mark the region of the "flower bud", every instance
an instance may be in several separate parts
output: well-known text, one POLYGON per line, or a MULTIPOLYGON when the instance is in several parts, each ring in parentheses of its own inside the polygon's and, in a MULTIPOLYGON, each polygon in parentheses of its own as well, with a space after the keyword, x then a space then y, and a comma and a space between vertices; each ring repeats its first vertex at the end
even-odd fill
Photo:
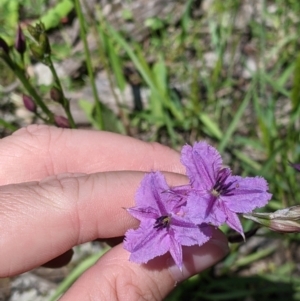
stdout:
POLYGON ((269 228, 273 231, 281 233, 296 233, 300 232, 300 223, 296 221, 282 220, 271 220, 269 228))
POLYGON ((27 95, 23 94, 22 98, 23 100, 24 105, 28 111, 35 113, 37 108, 35 103, 31 97, 27 95))
POLYGON ((0 54, 1 56, 1 51, 2 51, 8 55, 9 53, 9 47, 5 40, 0 37, 0 54))
POLYGON ((63 95, 61 91, 57 88, 53 86, 50 91, 50 97, 52 100, 61 104, 63 104, 63 95))
POLYGON ((54 118, 55 123, 58 127, 65 128, 70 128, 70 125, 68 119, 62 116, 55 115, 54 118))
POLYGON ((289 165, 298 171, 300 171, 300 164, 298 163, 295 164, 290 162, 289 161, 289 165))
POLYGON ((21 55, 25 53, 26 49, 26 44, 25 37, 21 28, 19 24, 18 26, 17 35, 15 41, 15 48, 21 55))
POLYGON ((295 206, 279 210, 272 213, 257 213, 253 212, 248 214, 245 214, 242 216, 259 224, 267 227, 271 230, 281 233, 295 233, 300 232, 300 205, 295 206))
POLYGON ((30 48, 34 57, 38 60, 43 60, 48 56, 51 54, 51 49, 48 37, 45 31, 45 29, 44 24, 40 22, 41 23, 38 23, 34 26, 28 25, 28 31, 35 41, 30 44, 30 48))
POLYGON ((40 22, 41 23, 37 23, 35 26, 29 25, 28 24, 27 29, 30 34, 35 40, 37 43, 39 40, 39 36, 40 38, 41 32, 42 34, 45 30, 44 24, 40 22))
POLYGON ((38 44, 31 43, 30 42, 29 47, 34 58, 39 61, 42 60, 43 60, 44 56, 43 50, 41 48, 38 44))
POLYGON ((45 33, 44 31, 39 37, 39 44, 42 50, 44 55, 50 55, 51 53, 51 49, 48 37, 45 33))

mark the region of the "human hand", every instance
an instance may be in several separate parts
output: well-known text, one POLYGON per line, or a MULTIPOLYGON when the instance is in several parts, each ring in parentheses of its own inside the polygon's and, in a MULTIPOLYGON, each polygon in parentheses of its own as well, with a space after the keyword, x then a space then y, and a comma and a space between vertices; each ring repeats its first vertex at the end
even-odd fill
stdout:
MULTIPOLYGON (((62 129, 51 127, 34 125, 18 131, 0 141, 0 277, 12 276, 29 270, 46 263, 50 266, 58 266, 68 262, 72 255, 71 247, 97 239, 106 239, 123 236, 127 229, 137 227, 138 222, 122 208, 133 206, 135 193, 145 172, 159 170, 164 172, 169 185, 179 185, 187 183, 184 167, 180 164, 180 156, 176 151, 156 143, 150 144, 128 137, 106 132, 62 129)), ((174 287, 176 283, 182 281, 216 263, 227 253, 227 242, 225 237, 219 230, 214 230, 213 237, 203 246, 184 247, 183 270, 179 271, 169 254, 156 258, 145 265, 139 265, 128 261, 129 253, 123 249, 122 244, 116 245, 78 279, 61 300, 162 300, 174 287)))

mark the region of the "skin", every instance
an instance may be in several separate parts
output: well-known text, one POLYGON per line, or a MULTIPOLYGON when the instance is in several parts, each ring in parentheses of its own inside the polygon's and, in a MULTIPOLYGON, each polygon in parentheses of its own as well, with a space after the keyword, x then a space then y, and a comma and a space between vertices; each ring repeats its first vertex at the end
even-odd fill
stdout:
MULTIPOLYGON (((164 172, 169 185, 181 185, 187 183, 184 167, 180 164, 180 156, 176 151, 156 143, 148 143, 128 137, 106 132, 62 129, 40 125, 33 125, 19 130, 12 135, 0 141, 0 277, 7 277, 19 274, 42 265, 57 267, 65 264, 72 258, 72 247, 96 239, 109 239, 123 236, 127 229, 139 226, 138 222, 123 209, 134 205, 134 195, 145 172, 160 170, 164 172)), ((211 240, 202 246, 184 247, 184 266, 182 272, 175 266, 169 254, 157 258, 144 265, 139 265, 128 261, 129 253, 122 248, 122 243, 116 245, 108 252, 92 267, 83 274, 60 300, 64 301, 73 300, 87 301, 96 300, 161 300, 180 282, 216 263, 228 253, 227 239, 221 232, 215 229, 211 240)))

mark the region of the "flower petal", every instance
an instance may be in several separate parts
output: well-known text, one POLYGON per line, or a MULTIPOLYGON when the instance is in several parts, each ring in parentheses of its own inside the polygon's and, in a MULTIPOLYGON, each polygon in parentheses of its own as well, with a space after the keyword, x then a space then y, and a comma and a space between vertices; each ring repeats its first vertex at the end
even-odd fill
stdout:
POLYGON ((192 147, 188 145, 184 146, 181 153, 181 162, 186 166, 187 172, 188 177, 189 177, 194 188, 201 190, 210 190, 215 183, 217 174, 220 169, 222 165, 222 160, 220 155, 216 149, 205 142, 198 142, 192 147))
POLYGON ((162 215, 166 214, 171 209, 173 205, 170 201, 172 195, 168 192, 170 189, 163 175, 159 172, 152 172, 145 175, 142 181, 140 186, 137 191, 135 199, 136 199, 136 203, 137 207, 147 207, 151 206, 156 210, 162 215))
POLYGON ((165 229, 159 231, 153 227, 153 222, 151 225, 147 222, 140 225, 140 227, 136 230, 131 229, 126 232, 125 236, 126 238, 123 245, 125 249, 131 253, 129 260, 138 263, 146 263, 150 260, 156 257, 164 254, 169 251, 170 247, 170 237, 165 229))
POLYGON ((159 215, 158 211, 151 207, 131 207, 133 208, 128 208, 127 210, 132 216, 141 221, 146 218, 148 218, 155 219, 159 217, 159 215))
POLYGON ((237 181, 233 184, 237 188, 233 190, 231 195, 225 196, 220 197, 221 200, 226 203, 226 207, 230 210, 237 213, 249 213, 256 208, 262 207, 266 205, 271 198, 273 194, 267 193, 268 185, 265 179, 260 177, 248 177, 244 178, 237 176, 231 176, 227 181, 237 181))
MULTIPOLYGON (((180 243, 176 240, 174 233, 170 233, 170 237, 169 235, 170 241, 170 250, 169 250, 171 255, 174 260, 176 265, 178 266, 181 271, 182 269, 182 247, 180 243)), ((172 231, 174 230, 170 229, 171 232, 174 232, 172 231)))
POLYGON ((187 201, 187 215, 190 220, 197 224, 206 223, 210 223, 216 226, 222 225, 226 220, 226 215, 223 210, 220 206, 219 200, 209 194, 207 194, 204 196, 200 194, 200 196, 197 192, 193 192, 189 197, 187 201), (210 208, 209 212, 206 211, 210 208))
POLYGON ((245 238, 242 225, 237 214, 228 209, 224 203, 221 205, 225 208, 223 209, 227 216, 226 224, 233 229, 242 235, 245 241, 245 238))
POLYGON ((211 229, 210 227, 206 225, 200 226, 193 223, 189 222, 182 223, 182 221, 177 222, 177 223, 173 222, 172 227, 175 231, 174 231, 176 239, 181 245, 188 246, 197 245, 201 246, 211 238, 211 229))

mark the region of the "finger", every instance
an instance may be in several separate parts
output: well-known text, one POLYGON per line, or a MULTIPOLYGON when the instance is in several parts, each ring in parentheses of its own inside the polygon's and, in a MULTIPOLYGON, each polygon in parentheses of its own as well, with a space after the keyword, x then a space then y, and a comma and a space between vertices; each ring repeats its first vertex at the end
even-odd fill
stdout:
POLYGON ((51 127, 43 125, 32 125, 15 132, 13 135, 0 140, 0 185, 28 181, 39 180, 47 176, 69 172, 93 173, 103 171, 125 170, 154 171, 158 170, 171 172, 184 173, 185 169, 180 162, 179 155, 176 151, 156 143, 148 143, 129 137, 117 134, 101 131, 74 130, 51 127))
POLYGON ((60 300, 61 301, 82 300, 80 301, 97 300, 107 301, 122 300, 161 300, 174 288, 176 284, 194 275, 215 264, 228 253, 228 245, 225 236, 216 229, 211 240, 202 246, 184 247, 183 252, 183 269, 181 272, 175 265, 169 254, 156 258, 145 265, 139 265, 128 261, 129 255, 123 248, 122 245, 118 245, 106 254, 92 267, 81 276, 60 300))
MULTIPOLYGON (((106 238, 122 236, 128 228, 137 227, 137 221, 128 214, 124 207, 134 206, 134 195, 144 174, 140 172, 124 172, 112 172, 72 177, 63 175, 39 182, 34 182, 8 185, 0 187, 0 267, 0 277, 18 274, 40 265, 64 253, 71 248, 76 245, 99 238, 106 238)), ((174 185, 186 184, 185 176, 176 174, 166 174, 169 184, 174 185)))

